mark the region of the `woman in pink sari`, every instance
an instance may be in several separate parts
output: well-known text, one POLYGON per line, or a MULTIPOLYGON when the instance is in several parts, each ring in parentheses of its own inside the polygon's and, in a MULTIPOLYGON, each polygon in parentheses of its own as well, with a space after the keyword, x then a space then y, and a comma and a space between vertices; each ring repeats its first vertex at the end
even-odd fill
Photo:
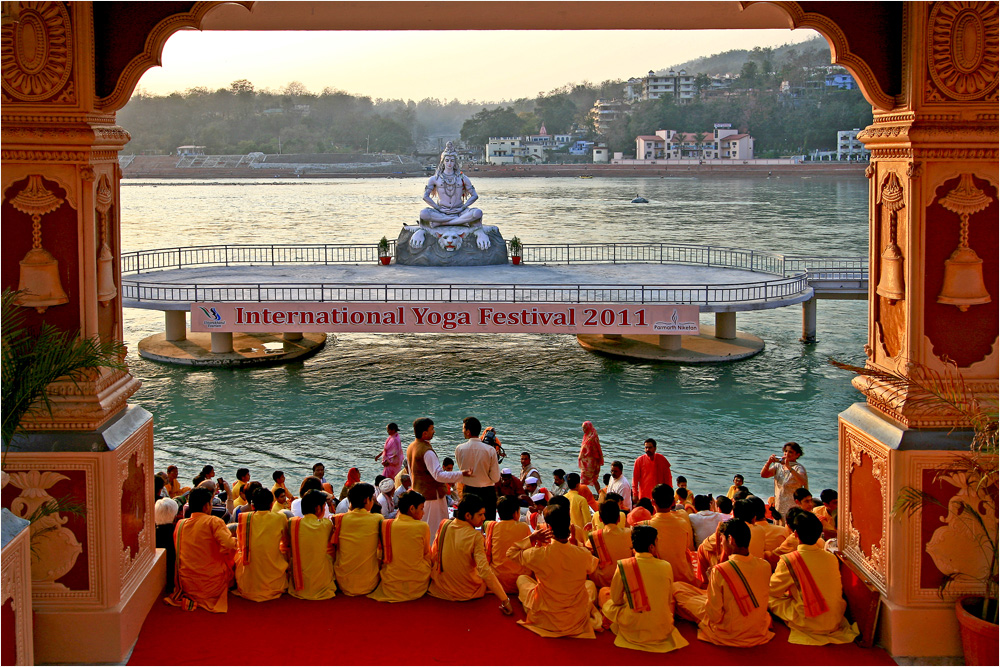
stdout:
POLYGON ((591 421, 585 421, 582 425, 584 434, 578 458, 581 479, 581 483, 586 486, 593 485, 598 494, 600 493, 600 469, 604 462, 603 455, 598 435, 591 421))

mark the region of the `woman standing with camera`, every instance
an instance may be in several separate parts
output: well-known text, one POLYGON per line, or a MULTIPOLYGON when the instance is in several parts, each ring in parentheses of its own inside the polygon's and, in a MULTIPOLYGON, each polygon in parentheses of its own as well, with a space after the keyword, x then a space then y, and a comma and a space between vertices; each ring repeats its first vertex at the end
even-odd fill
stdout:
POLYGON ((772 454, 762 468, 760 474, 762 478, 774 478, 774 492, 776 508, 783 518, 791 507, 795 505, 793 494, 797 489, 808 486, 807 471, 797 460, 803 455, 802 449, 795 441, 784 444, 782 456, 772 454))

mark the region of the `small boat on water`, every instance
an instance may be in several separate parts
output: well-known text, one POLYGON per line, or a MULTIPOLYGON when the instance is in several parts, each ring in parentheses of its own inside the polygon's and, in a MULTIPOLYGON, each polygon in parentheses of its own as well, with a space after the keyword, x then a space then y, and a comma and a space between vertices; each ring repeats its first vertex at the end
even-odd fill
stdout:
POLYGON ((592 179, 593 177, 593 175, 579 175, 578 178, 585 179, 592 179))
POLYGON ((631 203, 638 204, 642 204, 649 203, 647 199, 641 196, 637 193, 634 199, 631 200, 631 203))

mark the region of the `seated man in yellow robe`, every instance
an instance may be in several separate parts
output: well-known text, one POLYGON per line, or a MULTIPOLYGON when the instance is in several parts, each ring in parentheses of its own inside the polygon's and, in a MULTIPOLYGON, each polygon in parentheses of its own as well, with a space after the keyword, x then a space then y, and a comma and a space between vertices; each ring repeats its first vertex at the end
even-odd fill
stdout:
POLYGON ((720 645, 742 647, 754 646, 766 643, 774 637, 770 630, 771 620, 767 607, 769 590, 770 566, 765 560, 750 555, 749 546, 751 535, 750 526, 738 519, 731 519, 722 525, 722 534, 725 539, 724 550, 729 557, 713 568, 709 574, 707 591, 702 591, 688 584, 678 582, 673 585, 673 592, 680 616, 699 624, 698 639, 720 645))
POLYGON ((689 645, 674 626, 672 591, 673 580, 671 564, 657 557, 656 543, 658 537, 656 529, 645 525, 633 526, 630 537, 636 556, 620 560, 616 565, 610 588, 602 588, 598 599, 604 616, 611 621, 611 629, 616 635, 615 646, 651 652, 664 653, 689 645))
POLYGON ((206 488, 195 488, 190 492, 188 503, 192 513, 190 518, 179 520, 174 531, 174 539, 176 558, 174 593, 164 601, 189 611, 199 607, 218 613, 227 612, 227 592, 233 579, 233 556, 236 550, 236 541, 231 532, 221 518, 212 515, 212 503, 213 491, 206 488))
POLYGON ((753 535, 755 530, 760 532, 763 536, 763 542, 766 558, 766 553, 775 549, 783 543, 790 533, 789 529, 785 526, 774 523, 769 523, 766 518, 767 507, 763 499, 756 496, 751 496, 746 499, 751 505, 754 511, 754 522, 751 527, 751 534, 753 535))
POLYGON ((311 600, 329 599, 335 597, 336 587, 334 576, 331 539, 333 528, 332 520, 324 518, 326 511, 327 496, 323 491, 310 490, 301 498, 300 505, 303 516, 289 518, 289 528, 290 560, 288 593, 294 597, 311 600))
POLYGON ((520 511, 518 496, 502 496, 496 504, 499 521, 486 521, 483 526, 486 558, 502 586, 507 594, 517 594, 517 578, 523 574, 531 574, 530 570, 508 560, 507 551, 512 544, 530 535, 532 531, 529 525, 519 521, 520 511))
POLYGON ((375 490, 372 485, 360 482, 353 485, 348 492, 349 512, 334 516, 334 532, 331 541, 335 548, 334 568, 337 585, 340 591, 349 596, 369 595, 379 584, 379 548, 381 516, 370 511, 375 502, 375 490))
MULTIPOLYGON (((766 535, 764 527, 755 527, 756 515, 753 502, 749 498, 735 501, 733 505, 733 517, 742 520, 750 527, 751 533, 749 548, 750 555, 759 558, 765 558, 765 549, 766 535)), ((715 533, 704 540, 698 548, 698 555, 699 571, 707 577, 712 567, 724 561, 724 540, 721 536, 721 522, 715 533)))
POLYGON ((820 499, 822 504, 814 508, 814 513, 824 525, 823 537, 826 539, 836 538, 838 529, 837 526, 838 494, 836 490, 832 489, 825 489, 821 491, 820 499))
MULTIPOLYGON (((798 536, 792 531, 778 546, 771 550, 765 552, 765 559, 770 563, 773 572, 782 556, 795 552, 800 543, 798 536)), ((809 514, 811 513, 800 507, 796 506, 789 509, 785 518, 786 526, 793 526, 798 517, 803 514, 809 514)), ((821 549, 825 549, 825 540, 821 537, 816 540, 816 546, 821 549)))
POLYGON ((235 574, 239 595, 252 601, 265 601, 279 598, 287 589, 288 549, 288 522, 285 516, 271 512, 273 494, 265 488, 256 488, 252 497, 253 512, 241 512, 237 527, 237 553, 235 557, 235 574))
POLYGON ((464 601, 484 597, 487 586, 500 601, 503 613, 510 616, 513 612, 510 601, 502 586, 488 563, 483 536, 475 529, 482 526, 485 520, 485 508, 481 497, 471 493, 464 495, 454 512, 454 519, 441 520, 432 549, 433 564, 428 594, 445 600, 464 601))
POLYGON ((560 504, 554 502, 544 509, 546 528, 535 532, 511 546, 507 553, 508 559, 532 570, 535 576, 521 575, 517 580, 519 598, 527 614, 527 620, 517 622, 543 637, 559 637, 594 638, 594 629, 601 626, 601 618, 594 605, 597 591, 593 582, 588 580, 589 575, 596 571, 598 562, 586 549, 569 543, 571 524, 569 514, 560 504))
POLYGON ((400 602, 413 600, 422 597, 427 591, 431 574, 431 540, 429 527, 423 520, 425 498, 414 489, 401 494, 398 501, 396 518, 383 521, 381 525, 383 555, 379 586, 367 597, 384 602, 400 602))
POLYGON ((281 513, 284 511, 290 511, 291 507, 291 501, 288 500, 288 495, 284 488, 279 487, 272 492, 274 495, 274 502, 272 506, 272 512, 281 513))
POLYGON ((571 523, 580 528, 586 529, 587 525, 591 523, 592 510, 586 498, 580 492, 581 487, 580 482, 580 475, 574 472, 567 475, 565 479, 568 489, 564 496, 570 503, 570 515, 571 523))
POLYGON ((232 485, 232 490, 234 494, 234 507, 244 506, 250 503, 250 499, 245 497, 245 495, 240 493, 243 488, 250 483, 250 472, 248 468, 239 468, 236 472, 236 477, 237 481, 232 485))
POLYGON ((858 634, 857 624, 848 624, 845 617, 846 605, 843 595, 838 557, 816 545, 822 530, 822 523, 812 513, 802 512, 794 516, 792 528, 800 543, 794 552, 781 556, 770 582, 769 610, 786 623, 790 630, 789 642, 795 644, 818 645, 848 643, 854 640, 858 634))
MULTIPOLYGON (((571 519, 569 540, 569 544, 586 548, 587 544, 587 539, 589 534, 587 530, 581 526, 574 524, 571 519)), ((571 511, 571 500, 564 494, 562 495, 553 495, 550 500, 548 506, 554 506, 561 507, 569 516, 571 511)), ((544 513, 543 511, 542 522, 544 522, 544 513)))
MULTIPOLYGON (((622 496, 613 492, 605 493, 605 499, 599 504, 602 505, 606 501, 610 500, 615 502, 619 508, 620 514, 619 524, 622 526, 628 526, 627 519, 628 514, 625 508, 625 502, 622 496)), ((605 525, 601 519, 599 510, 592 517, 592 523, 591 532, 600 531, 605 525)))
POLYGON ((286 497, 286 502, 290 503, 297 498, 288 490, 284 473, 280 470, 272 472, 272 478, 274 483, 271 489, 277 500, 277 493, 278 489, 283 489, 286 497))
POLYGON ((598 559, 598 568, 591 577, 598 589, 610 586, 619 560, 630 558, 632 554, 632 544, 631 529, 627 524, 617 502, 613 500, 606 500, 600 507, 598 515, 601 519, 602 528, 591 533, 588 539, 588 547, 598 559))
POLYGON ((688 552, 695 549, 693 528, 686 512, 674 510, 674 489, 665 484, 655 486, 651 495, 657 513, 650 519, 639 525, 649 525, 657 529, 658 533, 656 548, 659 558, 668 561, 672 566, 674 580, 695 584, 696 580, 688 552))

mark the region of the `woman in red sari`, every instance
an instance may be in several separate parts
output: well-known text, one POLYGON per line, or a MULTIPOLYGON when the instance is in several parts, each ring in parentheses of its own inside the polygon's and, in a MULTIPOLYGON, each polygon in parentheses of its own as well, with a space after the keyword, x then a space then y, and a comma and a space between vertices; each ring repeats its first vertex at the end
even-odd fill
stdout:
POLYGON ((591 421, 585 421, 582 425, 584 434, 578 458, 581 479, 581 483, 586 486, 593 485, 598 494, 600 493, 600 469, 604 462, 603 455, 598 435, 591 421))

